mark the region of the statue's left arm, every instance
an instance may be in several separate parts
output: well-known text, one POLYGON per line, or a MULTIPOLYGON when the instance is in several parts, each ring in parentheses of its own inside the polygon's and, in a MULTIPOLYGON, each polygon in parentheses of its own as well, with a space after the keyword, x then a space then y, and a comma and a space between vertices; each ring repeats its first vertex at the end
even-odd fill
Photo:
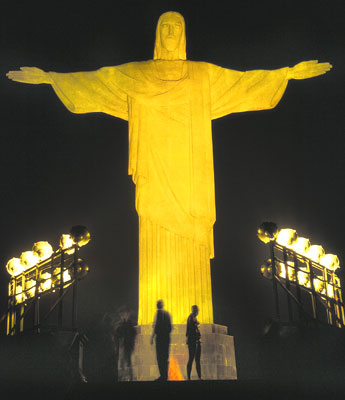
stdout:
POLYGON ((287 84, 290 79, 305 79, 317 76, 325 73, 331 69, 330 63, 319 63, 316 61, 306 61, 298 64, 291 68, 288 67, 275 70, 258 70, 243 72, 218 67, 209 63, 209 68, 211 99, 211 111, 212 119, 218 118, 232 113, 268 109, 274 108, 278 103, 284 94, 287 84))

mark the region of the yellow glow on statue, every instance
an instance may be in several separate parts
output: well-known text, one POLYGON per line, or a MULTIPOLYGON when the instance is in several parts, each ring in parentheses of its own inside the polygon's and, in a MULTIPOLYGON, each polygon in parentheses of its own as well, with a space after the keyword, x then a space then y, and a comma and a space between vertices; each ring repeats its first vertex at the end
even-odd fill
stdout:
POLYGON ((46 83, 51 85, 60 99, 70 111, 76 113, 103 112, 129 121, 129 163, 128 170, 136 186, 136 207, 139 217, 139 303, 138 324, 152 324, 157 299, 163 299, 175 323, 185 323, 193 303, 200 306, 199 322, 204 323, 213 323, 210 260, 214 256, 213 239, 213 226, 216 219, 215 203, 211 120, 233 113, 274 108, 283 95, 289 79, 304 79, 323 74, 331 68, 331 64, 314 61, 302 62, 292 67, 269 71, 261 70, 243 72, 224 68, 209 63, 187 61, 186 54, 185 21, 179 13, 169 12, 159 17, 153 60, 130 63, 89 72, 65 73, 45 72, 37 68, 23 67, 18 71, 9 71, 7 77, 15 81, 35 84, 46 83))

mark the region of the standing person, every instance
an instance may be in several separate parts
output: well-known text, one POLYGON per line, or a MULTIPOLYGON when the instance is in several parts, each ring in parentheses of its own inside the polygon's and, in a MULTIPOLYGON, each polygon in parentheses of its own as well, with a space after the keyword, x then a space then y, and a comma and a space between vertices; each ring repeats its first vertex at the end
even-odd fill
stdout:
POLYGON ((113 337, 116 314, 110 312, 105 312, 102 316, 100 323, 94 326, 95 332, 93 341, 95 345, 94 349, 95 375, 96 380, 100 382, 112 382, 116 373, 115 362, 116 358, 116 354, 114 346, 114 335, 113 337))
POLYGON ((152 345, 155 337, 156 341, 156 352, 157 360, 160 376, 157 380, 166 381, 168 380, 169 353, 170 339, 170 333, 172 328, 170 315, 167 311, 163 310, 164 304, 162 300, 157 300, 157 310, 153 326, 153 331, 151 339, 151 343, 152 345))
POLYGON ((189 359, 187 365, 187 372, 188 380, 192 379, 191 378, 191 373, 193 361, 195 359, 196 368, 199 379, 201 379, 201 367, 200 363, 201 349, 201 334, 199 328, 200 323, 197 319, 197 317, 199 310, 197 305, 192 305, 192 312, 189 316, 187 320, 187 326, 186 330, 187 342, 189 354, 189 359))
POLYGON ((134 349, 135 344, 136 330, 133 322, 130 318, 130 311, 125 308, 121 308, 119 312, 120 320, 115 324, 114 329, 114 335, 115 349, 118 356, 118 381, 133 381, 133 374, 131 360, 131 356, 134 349))

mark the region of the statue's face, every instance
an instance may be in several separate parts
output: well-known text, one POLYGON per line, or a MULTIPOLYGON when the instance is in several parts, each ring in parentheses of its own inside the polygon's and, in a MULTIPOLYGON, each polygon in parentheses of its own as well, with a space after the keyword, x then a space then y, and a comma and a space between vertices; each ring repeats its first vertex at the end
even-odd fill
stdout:
POLYGON ((164 17, 161 23, 160 29, 161 43, 163 48, 169 52, 173 52, 178 48, 180 41, 183 29, 181 20, 177 15, 171 14, 164 17))

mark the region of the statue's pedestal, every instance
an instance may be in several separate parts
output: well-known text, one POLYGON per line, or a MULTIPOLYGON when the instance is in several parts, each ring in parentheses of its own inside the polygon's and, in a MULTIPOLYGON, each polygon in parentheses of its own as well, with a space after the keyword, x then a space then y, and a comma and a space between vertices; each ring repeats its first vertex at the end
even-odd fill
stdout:
MULTIPOLYGON (((224 380, 237 379, 237 375, 234 344, 234 338, 228 335, 226 326, 214 324, 201 324, 200 328, 202 344, 201 357, 201 363, 202 379, 207 380, 224 380)), ((152 333, 152 325, 142 325, 137 327, 138 333, 136 340, 136 345, 132 357, 133 377, 135 381, 151 381, 157 379, 159 376, 155 350, 155 345, 150 345, 150 340, 152 333)), ((186 366, 188 361, 188 347, 186 344, 186 324, 175 324, 171 334, 169 380, 187 380, 186 366)), ((198 379, 194 361, 193 365, 191 379, 198 379)))

